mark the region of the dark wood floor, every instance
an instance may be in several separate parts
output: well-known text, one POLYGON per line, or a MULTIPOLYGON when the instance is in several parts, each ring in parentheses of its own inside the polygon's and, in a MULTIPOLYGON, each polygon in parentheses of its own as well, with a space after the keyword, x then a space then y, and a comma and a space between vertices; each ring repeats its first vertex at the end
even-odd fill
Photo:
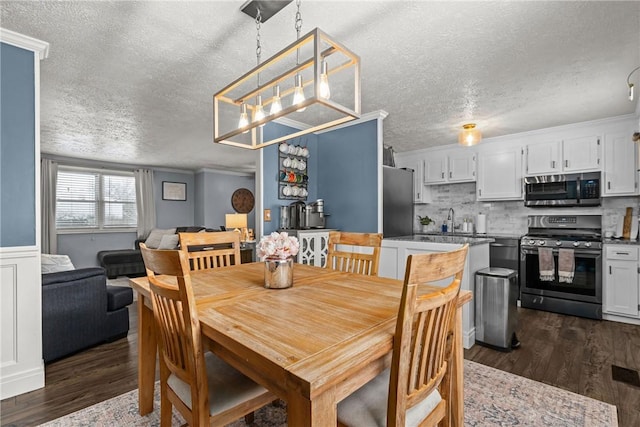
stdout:
POLYGON ((619 427, 640 427, 640 387, 635 387, 612 379, 612 364, 640 372, 640 326, 604 321, 599 321, 532 310, 518 308, 518 337, 521 342, 521 347, 508 353, 501 352, 477 345, 469 350, 465 350, 465 358, 508 372, 522 376, 576 393, 616 405, 618 409, 619 427))
MULTIPOLYGON (((509 353, 500 352, 476 345, 470 350, 465 350, 465 358, 509 372, 613 404, 618 407, 619 426, 624 427, 640 426, 640 388, 612 380, 611 364, 640 371, 640 326, 602 321, 597 321, 519 308, 518 335, 522 344, 520 348, 509 353)), ((137 315, 132 308, 129 338, 98 346, 46 366, 46 388, 1 401, 1 426, 34 426, 137 388, 136 366, 137 315)))

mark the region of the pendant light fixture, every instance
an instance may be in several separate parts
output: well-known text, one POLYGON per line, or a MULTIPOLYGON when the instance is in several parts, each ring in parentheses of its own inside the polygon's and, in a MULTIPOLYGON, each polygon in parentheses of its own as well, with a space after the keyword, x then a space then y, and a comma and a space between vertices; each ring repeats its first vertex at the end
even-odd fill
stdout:
POLYGON ((295 30, 296 40, 265 61, 261 61, 260 25, 265 22, 264 16, 271 17, 281 9, 273 10, 275 2, 282 8, 289 2, 253 0, 243 6, 243 12, 253 10, 257 32, 257 65, 215 94, 213 98, 214 122, 214 142, 245 148, 256 149, 342 124, 360 117, 360 58, 344 46, 317 28, 301 36, 302 20, 300 12, 300 0, 296 0, 295 30), (278 130, 278 136, 265 140, 265 134, 259 130, 265 124, 279 119, 294 119, 282 123, 289 126, 278 130), (333 94, 329 87, 330 80, 341 89, 333 94), (238 105, 240 109, 240 120, 230 122, 228 117, 237 117, 238 105), (260 10, 265 7, 272 7, 265 16, 260 10), (250 130, 250 136, 242 135, 250 130), (332 66, 327 66, 330 57, 332 66))
POLYGON ((480 130, 476 128, 476 124, 472 123, 464 124, 463 127, 458 136, 458 141, 460 145, 467 146, 472 146, 477 144, 481 141, 482 137, 480 130))

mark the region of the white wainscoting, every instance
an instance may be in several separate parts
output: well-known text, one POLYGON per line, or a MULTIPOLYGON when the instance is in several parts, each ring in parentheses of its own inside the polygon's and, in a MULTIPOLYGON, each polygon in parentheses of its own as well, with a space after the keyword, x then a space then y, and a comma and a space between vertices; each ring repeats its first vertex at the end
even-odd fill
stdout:
POLYGON ((0 398, 3 399, 44 387, 44 364, 42 358, 42 326, 40 255, 38 247, 19 247, 17 248, 0 248, 0 379, 0 398))

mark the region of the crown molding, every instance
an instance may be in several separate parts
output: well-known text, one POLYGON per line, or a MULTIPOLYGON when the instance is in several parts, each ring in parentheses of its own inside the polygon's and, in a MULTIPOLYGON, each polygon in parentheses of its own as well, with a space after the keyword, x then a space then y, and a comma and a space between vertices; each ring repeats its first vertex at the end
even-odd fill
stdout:
POLYGON ((323 130, 316 132, 317 135, 340 129, 367 122, 373 120, 383 120, 387 117, 389 113, 384 110, 379 110, 371 112, 361 115, 360 119, 355 119, 351 121, 323 130))
POLYGON ((201 168, 196 170, 195 174, 202 173, 215 173, 229 175, 250 177, 255 175, 255 171, 248 170, 236 171, 222 169, 208 168, 201 168))
POLYGON ((273 122, 300 130, 305 130, 311 128, 312 126, 302 122, 298 121, 286 117, 282 117, 275 120, 273 120, 273 122))
POLYGON ((49 43, 6 29, 0 27, 0 42, 12 45, 21 48, 32 51, 38 54, 40 60, 48 58, 49 53, 49 43))

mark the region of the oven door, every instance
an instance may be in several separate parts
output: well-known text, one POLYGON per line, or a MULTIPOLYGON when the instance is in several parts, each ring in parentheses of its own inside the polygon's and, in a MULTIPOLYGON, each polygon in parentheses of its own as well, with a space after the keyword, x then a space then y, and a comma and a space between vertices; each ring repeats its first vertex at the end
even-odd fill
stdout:
POLYGON ((525 293, 595 303, 602 303, 602 250, 575 249, 575 273, 572 283, 561 283, 558 278, 558 249, 553 249, 553 253, 555 265, 555 272, 554 279, 550 281, 540 280, 538 248, 534 247, 521 247, 520 270, 522 285, 521 291, 525 293))

